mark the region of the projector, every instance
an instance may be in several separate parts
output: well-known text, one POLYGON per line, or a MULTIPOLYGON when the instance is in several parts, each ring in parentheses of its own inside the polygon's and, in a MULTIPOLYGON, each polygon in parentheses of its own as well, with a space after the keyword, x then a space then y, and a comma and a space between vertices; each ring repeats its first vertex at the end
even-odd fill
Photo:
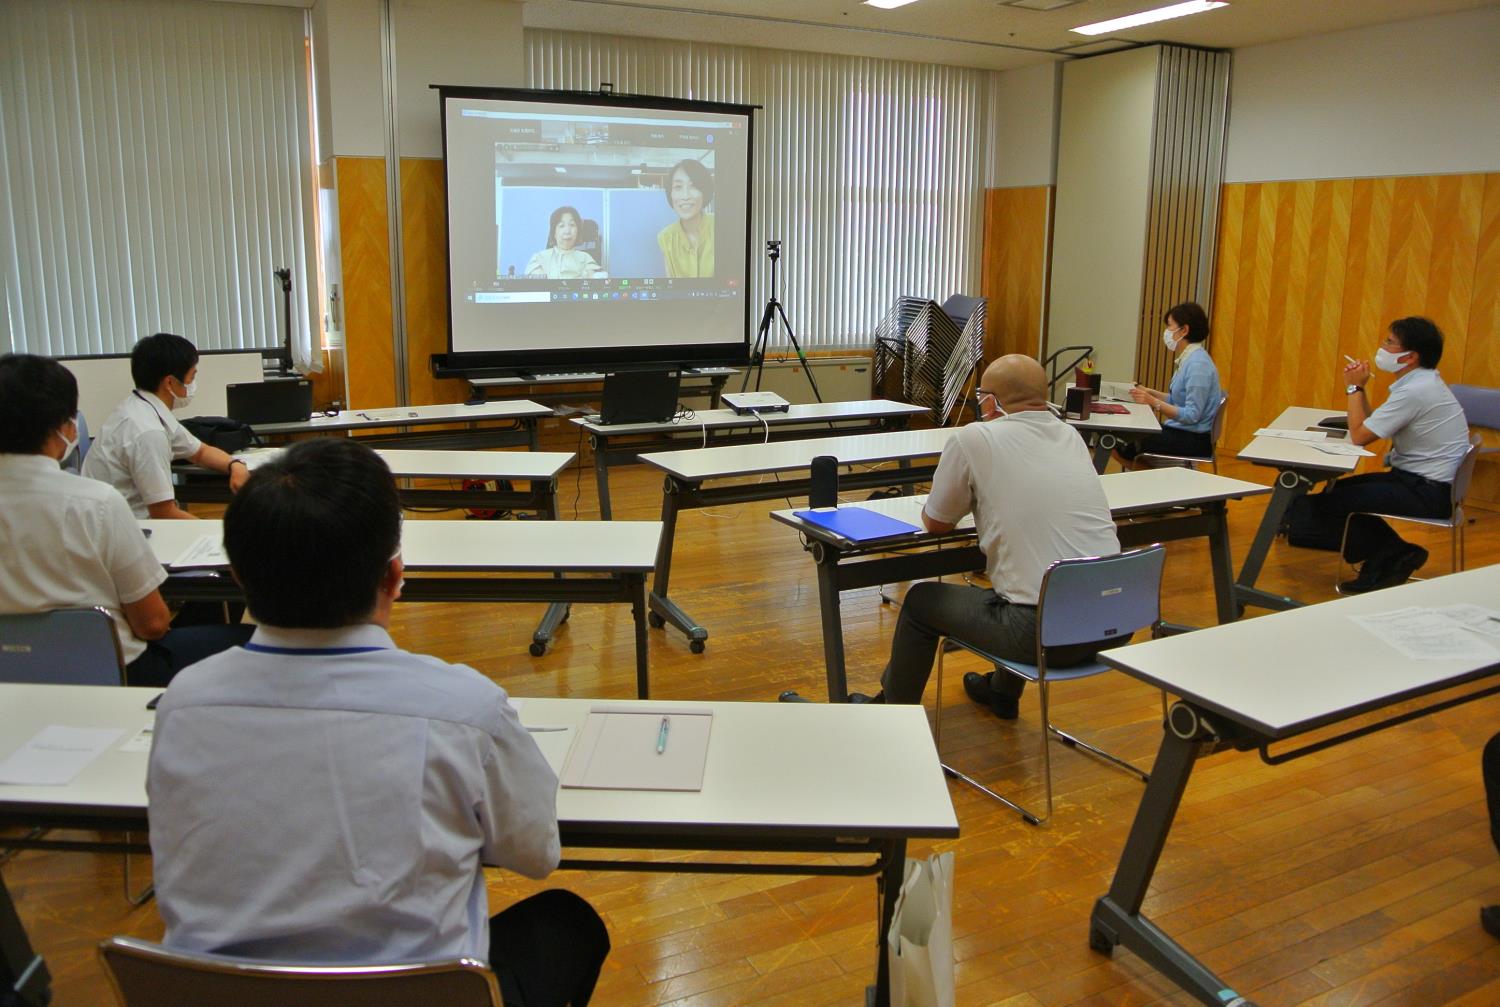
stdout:
POLYGON ((754 392, 725 393, 721 400, 739 415, 749 415, 765 412, 789 412, 790 403, 775 392, 758 391, 754 392))

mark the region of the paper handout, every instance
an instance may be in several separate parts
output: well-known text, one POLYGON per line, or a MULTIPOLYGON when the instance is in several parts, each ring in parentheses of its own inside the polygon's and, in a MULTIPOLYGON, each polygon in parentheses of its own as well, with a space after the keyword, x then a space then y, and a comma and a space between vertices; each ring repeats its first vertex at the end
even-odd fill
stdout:
POLYGON ((229 566, 229 561, 222 545, 222 541, 212 536, 202 536, 194 541, 185 551, 169 564, 170 568, 175 570, 224 568, 229 566))
POLYGON ((114 744, 125 731, 115 728, 84 728, 52 725, 43 728, 22 746, 0 762, 0 783, 25 786, 63 786, 72 782, 86 767, 114 744))
POLYGON ((710 710, 622 707, 602 706, 591 711, 569 753, 561 775, 562 788, 631 790, 698 791, 702 789, 713 717, 710 710))
POLYGON ((1370 615, 1350 616, 1351 620, 1409 658, 1419 660, 1492 660, 1500 655, 1496 648, 1468 632, 1464 626, 1436 610, 1414 606, 1370 615))

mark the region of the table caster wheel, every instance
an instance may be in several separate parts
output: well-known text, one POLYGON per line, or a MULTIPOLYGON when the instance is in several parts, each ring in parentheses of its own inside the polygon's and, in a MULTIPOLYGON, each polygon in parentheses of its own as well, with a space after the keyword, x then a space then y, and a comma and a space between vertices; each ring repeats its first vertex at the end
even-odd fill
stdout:
POLYGON ((706 641, 700 640, 691 640, 689 643, 690 651, 695 654, 700 654, 704 652, 706 645, 706 641))
POLYGON ((652 628, 659 629, 665 625, 665 620, 659 615, 654 612, 650 612, 647 616, 648 625, 652 628))
POLYGON ((530 654, 534 657, 540 657, 544 655, 546 651, 546 644, 541 642, 532 642, 529 647, 530 654))

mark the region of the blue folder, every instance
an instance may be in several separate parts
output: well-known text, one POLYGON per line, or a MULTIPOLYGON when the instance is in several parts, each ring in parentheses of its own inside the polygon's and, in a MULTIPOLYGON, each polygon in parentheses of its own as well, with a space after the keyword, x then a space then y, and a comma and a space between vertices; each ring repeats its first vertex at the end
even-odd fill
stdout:
POLYGON ((793 512, 796 517, 811 524, 816 525, 850 541, 860 542, 922 532, 922 528, 883 514, 856 506, 822 510, 802 510, 793 512))

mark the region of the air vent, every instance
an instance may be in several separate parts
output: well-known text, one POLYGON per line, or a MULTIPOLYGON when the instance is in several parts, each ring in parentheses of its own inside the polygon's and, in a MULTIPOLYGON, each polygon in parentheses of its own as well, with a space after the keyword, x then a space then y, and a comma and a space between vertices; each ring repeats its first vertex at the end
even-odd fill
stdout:
POLYGON ((1002 5, 1037 11, 1050 11, 1076 5, 1084 0, 998 0, 1002 5))

